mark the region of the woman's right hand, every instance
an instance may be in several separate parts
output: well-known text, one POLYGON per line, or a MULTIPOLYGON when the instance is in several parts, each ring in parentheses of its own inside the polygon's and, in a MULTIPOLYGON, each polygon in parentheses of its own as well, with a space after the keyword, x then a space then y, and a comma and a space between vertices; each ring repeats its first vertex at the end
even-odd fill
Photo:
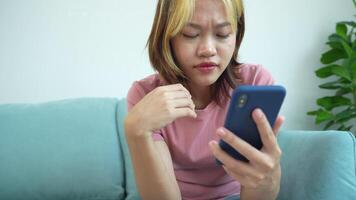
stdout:
POLYGON ((127 116, 125 120, 125 124, 126 134, 129 134, 131 136, 150 136, 151 133, 164 127, 178 118, 185 117, 191 117, 195 118, 197 116, 195 112, 195 106, 191 98, 189 91, 181 84, 173 84, 175 85, 170 85, 158 87, 150 92, 143 98, 129 111, 127 116))

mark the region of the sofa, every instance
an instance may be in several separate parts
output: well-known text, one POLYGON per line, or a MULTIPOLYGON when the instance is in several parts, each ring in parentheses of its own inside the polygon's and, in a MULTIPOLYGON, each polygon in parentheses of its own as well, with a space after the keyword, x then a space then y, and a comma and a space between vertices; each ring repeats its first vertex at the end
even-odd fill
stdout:
MULTIPOLYGON (((123 128, 123 121, 126 114, 126 104, 125 99, 110 98, 77 98, 31 104, 0 104, 0 200, 50 200, 54 199, 73 200, 79 199, 96 200, 140 199, 135 184, 132 166, 123 128)), ((299 200, 356 199, 356 169, 355 138, 350 132, 330 131, 298 131, 284 130, 279 134, 278 141, 283 152, 281 160, 282 172, 281 188, 278 199, 299 200)))

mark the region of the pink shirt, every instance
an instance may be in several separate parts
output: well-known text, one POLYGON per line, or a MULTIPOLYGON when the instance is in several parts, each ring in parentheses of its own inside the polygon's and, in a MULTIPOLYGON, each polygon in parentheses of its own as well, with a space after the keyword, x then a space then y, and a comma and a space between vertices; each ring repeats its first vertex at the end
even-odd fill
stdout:
MULTIPOLYGON (((215 102, 211 102, 208 106, 201 110, 196 110, 197 118, 180 118, 160 130, 157 130, 153 135, 153 140, 164 140, 169 148, 172 158, 174 170, 176 177, 183 199, 191 200, 202 199, 218 199, 235 194, 240 194, 240 184, 225 173, 222 167, 216 164, 215 159, 208 145, 209 141, 214 140, 219 141, 216 133, 216 129, 223 126, 227 109, 228 103, 222 107, 218 106, 215 102)), ((158 74, 154 74, 134 83, 129 91, 127 96, 128 108, 129 110, 148 93, 157 87, 165 84, 160 79, 158 74)), ((271 85, 274 81, 270 73, 259 65, 243 64, 240 73, 245 85, 271 85)))

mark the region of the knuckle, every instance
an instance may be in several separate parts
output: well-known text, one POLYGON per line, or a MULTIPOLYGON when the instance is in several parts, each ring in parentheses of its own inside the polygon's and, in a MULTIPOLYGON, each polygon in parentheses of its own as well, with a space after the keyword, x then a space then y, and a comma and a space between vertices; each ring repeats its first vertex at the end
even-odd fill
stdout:
POLYGON ((256 182, 252 181, 249 182, 249 187, 253 189, 255 189, 259 186, 258 185, 256 182))
POLYGON ((279 146, 278 148, 277 146, 276 150, 276 154, 279 159, 282 155, 282 151, 279 146))
POLYGON ((174 113, 174 109, 168 106, 165 106, 165 109, 168 115, 172 115, 174 113))
POLYGON ((229 142, 233 142, 235 139, 233 135, 232 134, 227 132, 224 137, 225 137, 225 139, 229 142))
POLYGON ((251 148, 245 148, 247 149, 243 149, 242 152, 243 152, 247 155, 251 155, 255 153, 253 149, 251 148))
POLYGON ((159 86, 161 87, 157 87, 154 91, 159 94, 160 94, 164 93, 165 89, 163 86, 159 86))
POLYGON ((233 167, 233 164, 229 162, 225 162, 227 163, 224 163, 225 167, 231 172, 233 167))
POLYGON ((186 96, 190 99, 192 99, 192 97, 190 93, 188 92, 190 91, 186 91, 186 96))
POLYGON ((265 179, 265 175, 263 174, 256 174, 256 179, 259 183, 260 182, 265 179))
POLYGON ((273 170, 275 168, 275 164, 272 162, 267 162, 265 165, 266 170, 269 171, 273 170))
POLYGON ((190 114, 190 109, 189 108, 185 108, 185 113, 186 115, 190 114))
POLYGON ((180 83, 179 83, 177 84, 179 88, 184 89, 186 88, 180 83))
POLYGON ((168 93, 163 91, 162 91, 160 95, 163 99, 168 99, 169 97, 168 93))
POLYGON ((185 115, 188 116, 192 116, 193 115, 193 111, 189 108, 186 108, 185 111, 185 115))

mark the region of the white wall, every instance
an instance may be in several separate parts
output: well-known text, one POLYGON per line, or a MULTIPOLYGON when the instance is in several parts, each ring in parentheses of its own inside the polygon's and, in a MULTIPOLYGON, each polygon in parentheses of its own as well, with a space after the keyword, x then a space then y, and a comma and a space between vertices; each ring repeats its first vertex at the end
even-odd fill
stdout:
MULTIPOLYGON (((132 82, 153 72, 150 66, 145 45, 152 23, 156 0, 137 1, 117 0, 74 0, 0 0, 0 103, 30 103, 87 96, 100 97, 124 97, 132 82)), ((287 118, 284 128, 289 129, 314 129, 313 118, 305 115, 307 111, 315 108, 315 99, 326 93, 316 88, 321 82, 314 75, 314 70, 320 66, 319 60, 321 53, 327 49, 325 43, 328 35, 334 31, 335 22, 352 19, 355 10, 351 0, 267 0, 245 0, 247 29, 245 39, 241 51, 240 58, 243 62, 260 63, 267 67, 275 77, 278 83, 286 86, 288 93, 282 112, 287 118)))

